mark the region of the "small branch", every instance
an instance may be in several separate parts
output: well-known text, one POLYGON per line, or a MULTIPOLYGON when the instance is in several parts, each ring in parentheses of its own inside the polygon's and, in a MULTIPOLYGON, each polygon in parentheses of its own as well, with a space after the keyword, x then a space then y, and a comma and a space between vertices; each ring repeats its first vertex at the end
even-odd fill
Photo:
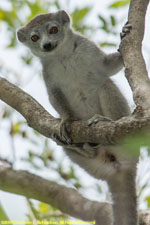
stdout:
POLYGON ((27 197, 26 200, 27 204, 30 217, 33 222, 34 220, 34 225, 37 225, 36 218, 32 209, 32 206, 30 201, 27 197))
POLYGON ((145 16, 149 0, 132 0, 130 6, 128 20, 130 25, 131 23, 132 27, 132 28, 129 34, 124 38, 123 39, 121 44, 120 49, 124 62, 125 66, 125 70, 126 76, 132 89, 133 93, 134 100, 136 104, 137 108, 137 112, 140 113, 146 110, 150 110, 150 98, 148 97, 150 92, 150 82, 146 68, 145 62, 143 58, 142 51, 142 42, 144 33, 145 23, 145 16))
POLYGON ((5 78, 0 77, 0 99, 2 100, 15 109, 22 114, 22 115, 27 121, 29 125, 40 133, 47 137, 51 137, 51 135, 56 129, 56 134, 58 129, 57 127, 59 123, 58 123, 56 119, 49 114, 37 101, 18 87, 4 79, 5 78))
MULTIPOLYGON (((112 208, 111 204, 107 203, 100 203, 95 201, 91 201, 83 197, 75 190, 71 188, 68 188, 64 186, 51 181, 49 181, 38 176, 25 171, 16 171, 10 168, 0 167, 0 189, 4 191, 21 195, 44 202, 53 206, 60 210, 64 213, 76 218, 81 219, 87 221, 92 221, 96 220, 97 224, 101 224, 110 225, 112 220, 112 208)), ((150 211, 141 211, 139 215, 140 215, 140 225, 146 224, 150 224, 150 211)))

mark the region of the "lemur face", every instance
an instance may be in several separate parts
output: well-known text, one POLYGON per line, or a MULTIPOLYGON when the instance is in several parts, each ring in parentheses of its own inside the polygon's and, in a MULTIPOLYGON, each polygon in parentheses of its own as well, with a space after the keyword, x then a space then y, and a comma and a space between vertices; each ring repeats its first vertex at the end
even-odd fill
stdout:
POLYGON ((20 42, 24 43, 25 45, 29 47, 34 55, 41 57, 47 56, 47 54, 51 54, 58 49, 61 44, 62 44, 66 34, 69 29, 70 25, 70 18, 66 12, 64 11, 59 11, 56 13, 51 13, 47 14, 39 15, 34 18, 25 26, 21 28, 17 31, 17 36, 20 42))

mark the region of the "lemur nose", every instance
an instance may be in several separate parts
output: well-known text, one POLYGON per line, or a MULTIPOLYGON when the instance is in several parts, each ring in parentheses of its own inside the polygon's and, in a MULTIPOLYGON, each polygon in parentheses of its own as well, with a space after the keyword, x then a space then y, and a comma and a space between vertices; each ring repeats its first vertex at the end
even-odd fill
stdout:
POLYGON ((51 50, 51 46, 52 47, 51 43, 47 43, 43 45, 43 49, 47 51, 51 50))

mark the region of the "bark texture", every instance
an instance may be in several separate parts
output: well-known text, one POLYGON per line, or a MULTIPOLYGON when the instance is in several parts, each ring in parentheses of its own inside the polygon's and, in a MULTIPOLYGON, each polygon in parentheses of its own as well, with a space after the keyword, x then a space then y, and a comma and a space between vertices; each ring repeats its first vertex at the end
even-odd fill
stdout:
POLYGON ((144 33, 145 23, 145 16, 149 0, 132 0, 130 6, 128 20, 129 24, 131 24, 132 28, 130 33, 127 38, 123 39, 122 43, 121 44, 121 52, 123 57, 125 68, 126 76, 132 89, 135 103, 136 103, 137 109, 137 113, 140 115, 144 113, 144 112, 149 115, 150 107, 150 98, 148 97, 148 93, 150 93, 150 80, 149 80, 146 68, 145 62, 143 58, 142 51, 142 42, 144 33))

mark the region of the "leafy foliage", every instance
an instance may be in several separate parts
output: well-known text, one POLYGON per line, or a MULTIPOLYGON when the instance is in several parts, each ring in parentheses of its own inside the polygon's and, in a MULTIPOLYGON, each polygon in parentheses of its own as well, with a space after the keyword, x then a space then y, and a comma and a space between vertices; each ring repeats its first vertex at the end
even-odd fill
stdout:
POLYGON ((27 215, 27 216, 30 222, 31 221, 54 221, 55 223, 60 221, 64 221, 68 219, 68 216, 65 215, 60 212, 60 211, 53 207, 45 203, 41 202, 37 203, 39 204, 34 204, 31 200, 27 199, 28 208, 29 208, 32 213, 28 214, 27 215))
POLYGON ((150 208, 150 195, 146 197, 146 200, 148 208, 150 208))
POLYGON ((71 15, 73 24, 73 26, 75 29, 76 30, 84 34, 87 30, 92 30, 93 28, 84 24, 84 21, 86 17, 87 17, 91 10, 91 7, 84 7, 86 8, 82 8, 80 9, 76 8, 71 15))
POLYGON ((111 8, 116 8, 114 9, 122 7, 129 5, 130 1, 131 0, 119 0, 121 1, 116 1, 109 6, 111 8))
POLYGON ((9 221, 9 219, 5 211, 4 210, 4 209, 1 204, 0 202, 0 220, 7 221, 9 221))

